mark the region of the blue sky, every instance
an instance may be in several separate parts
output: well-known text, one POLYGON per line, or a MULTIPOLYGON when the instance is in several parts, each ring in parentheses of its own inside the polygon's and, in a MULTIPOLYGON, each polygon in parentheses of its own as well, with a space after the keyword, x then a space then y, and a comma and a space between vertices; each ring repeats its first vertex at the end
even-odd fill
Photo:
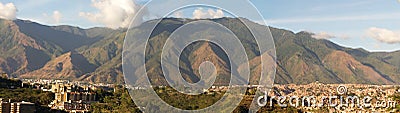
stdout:
MULTIPOLYGON (((355 48, 363 48, 372 51, 389 51, 400 50, 400 3, 396 0, 250 0, 258 9, 264 17, 268 24, 275 27, 287 29, 296 32, 303 31, 307 31, 315 33, 321 38, 328 39, 343 46, 355 48)), ((16 18, 32 20, 47 25, 64 25, 64 24, 82 27, 82 28, 99 27, 119 27, 110 20, 121 19, 109 17, 104 20, 95 17, 100 16, 106 16, 108 10, 101 10, 103 8, 102 4, 93 4, 97 1, 85 0, 0 0, 2 4, 12 3, 17 9, 16 18), (100 11, 104 11, 104 14, 96 13, 100 11)), ((193 11, 198 8, 192 8, 182 14, 185 18, 194 15, 193 11)), ((213 15, 207 15, 210 16, 219 17, 220 12, 217 10, 213 10, 213 15)), ((134 3, 140 5, 146 3, 147 0, 138 0, 134 3)), ((207 9, 203 9, 199 14, 207 13, 207 9)), ((120 21, 117 25, 124 24, 124 21, 120 21)), ((111 13, 118 15, 118 11, 111 13)), ((253 20, 256 21, 263 21, 261 20, 253 20)), ((116 9, 114 7, 109 9, 116 9)))
MULTIPOLYGON (((266 19, 270 25, 295 31, 300 31, 304 30, 318 33, 323 32, 336 36, 336 38, 331 38, 330 40, 344 46, 356 48, 364 48, 373 51, 391 51, 400 49, 400 44, 398 43, 389 44, 381 42, 367 35, 369 33, 365 33, 372 27, 375 27, 390 30, 395 32, 400 30, 400 3, 396 0, 289 0, 276 0, 272 1, 268 0, 252 0, 266 19)), ((400 40, 400 37, 396 38, 400 40)))

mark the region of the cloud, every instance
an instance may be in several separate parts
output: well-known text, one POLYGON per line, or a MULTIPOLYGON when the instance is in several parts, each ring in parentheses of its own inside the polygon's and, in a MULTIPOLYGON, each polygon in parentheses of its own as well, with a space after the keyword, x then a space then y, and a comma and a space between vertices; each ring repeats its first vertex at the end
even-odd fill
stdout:
POLYGON ((193 14, 193 18, 195 19, 208 18, 219 18, 224 17, 224 13, 221 9, 217 9, 215 12, 213 9, 209 9, 206 11, 203 10, 203 8, 199 8, 195 10, 194 10, 193 14))
POLYGON ((183 11, 177 11, 173 13, 173 16, 177 18, 183 18, 184 16, 183 11))
POLYGON ((272 19, 268 19, 264 21, 270 24, 275 24, 298 23, 308 23, 324 22, 343 21, 351 21, 370 20, 389 20, 389 19, 393 20, 400 19, 400 13, 388 13, 384 14, 366 15, 358 15, 342 16, 339 15, 337 16, 316 17, 306 17, 290 18, 272 19))
POLYGON ((338 36, 330 34, 331 33, 323 32, 319 32, 321 33, 317 33, 311 36, 316 39, 327 39, 338 38, 346 39, 350 38, 346 35, 342 35, 338 36))
MULTIPOLYGON (((125 28, 129 27, 130 23, 139 10, 142 6, 141 6, 134 2, 134 0, 92 0, 92 6, 96 8, 99 11, 95 13, 87 12, 81 12, 80 11, 79 16, 84 17, 90 21, 94 22, 98 22, 103 24, 108 27, 113 28, 125 28)), ((136 25, 143 21, 142 18, 137 20, 132 24, 136 25)), ((141 17, 144 16, 142 15, 144 14, 137 15, 141 17)))
POLYGON ((369 28, 366 32, 367 36, 371 37, 381 42, 392 44, 396 43, 400 43, 400 31, 394 31, 382 28, 370 27, 372 28, 369 28))
POLYGON ((10 3, 4 4, 0 2, 0 18, 10 20, 12 20, 16 18, 16 14, 17 10, 16 6, 12 3, 10 3))
POLYGON ((62 16, 62 14, 58 11, 57 10, 53 12, 53 16, 52 17, 55 23, 60 23, 62 16))
POLYGON ((326 32, 322 32, 312 35, 313 38, 318 39, 328 39, 335 38, 337 37, 326 32))
POLYGON ((47 13, 43 13, 43 16, 46 18, 44 20, 49 23, 58 24, 60 23, 63 16, 62 13, 57 10, 56 10, 54 11, 53 11, 52 15, 48 15, 47 13))

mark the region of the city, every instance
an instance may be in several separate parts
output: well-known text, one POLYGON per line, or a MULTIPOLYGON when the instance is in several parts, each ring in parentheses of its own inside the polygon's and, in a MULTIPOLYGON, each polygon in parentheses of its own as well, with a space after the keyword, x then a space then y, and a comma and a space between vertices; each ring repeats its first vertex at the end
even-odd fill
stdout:
MULTIPOLYGON (((377 85, 355 84, 324 84, 317 81, 309 84, 301 85, 291 84, 279 85, 275 85, 268 94, 267 101, 273 103, 266 103, 263 107, 268 107, 276 108, 278 105, 281 110, 294 108, 299 111, 308 112, 393 112, 397 112, 400 107, 398 103, 400 102, 400 85, 377 85), (347 104, 346 106, 339 106, 340 102, 346 100, 346 97, 341 101, 340 96, 347 97, 345 96, 359 97, 358 100, 352 100, 350 101, 361 103, 363 97, 367 96, 371 97, 370 102, 370 106, 366 107, 362 105, 361 106, 347 104), (345 93, 341 94, 338 91, 340 86, 346 86, 345 93), (336 96, 333 100, 329 100, 335 102, 334 106, 328 102, 328 96, 336 96), (315 96, 311 98, 310 96, 315 96)), ((37 106, 45 106, 49 109, 39 112, 61 112, 80 113, 95 112, 92 107, 101 104, 100 101, 105 99, 104 93, 98 94, 100 89, 105 92, 114 93, 118 88, 118 86, 113 84, 93 84, 82 82, 73 82, 66 80, 32 79, 21 79, 20 85, 13 82, 1 82, 1 88, 11 89, 28 88, 45 92, 51 92, 53 97, 50 103, 46 105, 40 105, 36 102, 20 101, 15 101, 10 99, 4 98, 0 95, 0 101, 1 105, 0 110, 3 113, 33 113, 39 111, 37 106)), ((213 86, 208 89, 204 89, 201 95, 215 95, 206 99, 220 98, 216 95, 222 95, 231 87, 227 86, 213 86)), ((246 106, 251 98, 256 98, 254 92, 261 86, 257 85, 249 85, 245 96, 242 102, 241 106, 246 106)), ((158 92, 166 92, 167 95, 174 94, 174 92, 171 88, 164 86, 158 86, 153 88, 158 92)), ((126 85, 119 87, 124 89, 141 90, 143 88, 126 85)), ((135 112, 139 112, 138 109, 147 109, 134 106, 135 112)), ((247 111, 246 109, 237 109, 234 111, 239 112, 247 111)), ((262 108, 259 112, 269 111, 262 108)), ((20 81, 17 79, 11 78, 13 81, 20 81)), ((9 78, 2 78, 2 80, 6 80, 9 78)), ((174 96, 168 98, 173 100, 174 96)), ((4 73, 2 77, 7 77, 4 73)), ((158 94, 163 96, 163 93, 158 94)), ((193 109, 200 109, 198 108, 190 108, 193 109)), ((23 97, 21 100, 25 100, 23 97)))
POLYGON ((0 0, 0 113, 185 113, 189 112, 222 113, 353 113, 400 112, 400 0, 297 0, 293 1, 277 0, 67 0, 0 0))

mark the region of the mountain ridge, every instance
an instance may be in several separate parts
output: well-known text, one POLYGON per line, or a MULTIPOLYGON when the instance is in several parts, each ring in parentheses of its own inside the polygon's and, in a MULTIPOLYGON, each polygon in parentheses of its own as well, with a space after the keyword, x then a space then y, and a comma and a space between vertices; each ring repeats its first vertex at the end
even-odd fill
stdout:
MULTIPOLYGON (((94 28, 84 29, 77 27, 65 25, 57 26, 46 26, 33 22, 21 20, 8 21, 6 20, 0 20, 0 39, 1 37, 0 49, 7 55, 1 55, 0 60, 0 71, 5 72, 17 77, 39 78, 47 78, 54 77, 62 79, 80 80, 92 82, 119 83, 123 83, 121 58, 122 54, 122 45, 126 30, 124 29, 115 30, 107 28, 94 28), (55 70, 56 64, 60 62, 65 63, 69 61, 59 60, 71 54, 82 56, 78 58, 69 57, 73 61, 77 60, 82 61, 83 65, 90 65, 88 69, 69 69, 73 71, 55 70), (17 40, 9 37, 22 38, 17 40)), ((276 83, 285 84, 291 83, 302 84, 318 81, 325 83, 352 83, 375 84, 400 84, 400 51, 388 52, 370 52, 363 49, 354 49, 343 47, 328 40, 312 38, 313 33, 305 32, 300 32, 296 33, 287 30, 270 27, 276 45, 277 59, 276 83)), ((192 20, 177 19, 172 18, 163 20, 152 36, 149 44, 153 50, 147 50, 150 55, 158 56, 158 50, 164 42, 162 41, 175 29, 192 20)), ((221 18, 219 19, 211 19, 239 32, 239 36, 248 50, 250 61, 257 63, 256 59, 259 54, 253 40, 245 37, 248 31, 239 31, 243 26, 237 18, 221 18)), ((160 62, 156 57, 148 59, 148 63, 153 66, 148 68, 152 79, 156 80, 154 84, 166 84, 162 80, 162 74, 158 64, 160 62)), ((146 30, 146 24, 155 21, 148 21, 137 27, 135 31, 146 30)), ((209 57, 213 56, 218 59, 223 59, 219 52, 211 51, 209 57)), ((199 74, 187 74, 183 78, 190 78, 195 81, 199 74)), ((259 66, 254 64, 255 69, 250 70, 255 80, 254 73, 259 73, 259 66)), ((181 68, 185 71, 196 71, 194 66, 189 68, 181 68)), ((202 61, 191 56, 188 54, 193 63, 202 61)), ((68 68, 75 67, 79 67, 77 63, 72 63, 68 68)), ((212 45, 203 45, 203 48, 211 47, 212 45)), ((196 51, 199 48, 195 47, 190 51, 196 51)), ((257 26, 262 27, 256 23, 251 23, 257 26)))

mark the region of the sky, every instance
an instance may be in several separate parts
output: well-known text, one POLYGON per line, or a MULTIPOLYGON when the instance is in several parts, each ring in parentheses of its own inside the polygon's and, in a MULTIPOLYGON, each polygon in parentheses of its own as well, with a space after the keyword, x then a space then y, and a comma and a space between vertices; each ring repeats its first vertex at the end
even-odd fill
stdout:
MULTIPOLYGON (((371 51, 391 51, 400 50, 400 4, 399 0, 249 0, 259 11, 265 20, 252 20, 258 22, 265 21, 268 25, 289 30, 296 32, 305 31, 315 33, 314 38, 321 39, 327 39, 340 45, 353 48, 362 48, 371 51)), ((46 25, 70 25, 84 28, 99 27, 108 27, 113 28, 128 27, 131 20, 148 0, 0 0, 0 18, 7 19, 21 19, 34 21, 46 25)), ((226 16, 232 16, 222 9, 203 7, 204 8, 194 7, 173 12, 170 16, 174 17, 195 18, 218 18, 226 16)), ((148 14, 148 18, 156 18, 161 16, 148 14)), ((163 6, 161 3, 157 10, 162 10, 163 6)), ((148 8, 149 12, 155 8, 148 8)), ((136 21, 145 21, 146 19, 136 21)))

